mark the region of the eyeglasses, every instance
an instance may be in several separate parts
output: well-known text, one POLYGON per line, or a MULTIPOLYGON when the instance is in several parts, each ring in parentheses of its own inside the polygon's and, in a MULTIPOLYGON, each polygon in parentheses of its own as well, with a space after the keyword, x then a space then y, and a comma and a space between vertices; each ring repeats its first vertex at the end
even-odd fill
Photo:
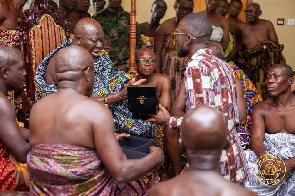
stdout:
POLYGON ((177 10, 181 12, 192 13, 193 12, 193 8, 186 7, 182 7, 180 6, 176 8, 178 9, 177 10))
POLYGON ((142 59, 136 60, 136 63, 145 64, 150 63, 148 64, 152 64, 156 63, 156 59, 151 58, 149 59, 142 59))
POLYGON ((173 34, 176 38, 177 35, 186 35, 192 38, 193 39, 197 39, 195 37, 187 33, 180 33, 176 31, 174 31, 173 34))
POLYGON ((261 10, 257 10, 253 9, 254 10, 244 10, 245 14, 255 14, 259 12, 261 10))

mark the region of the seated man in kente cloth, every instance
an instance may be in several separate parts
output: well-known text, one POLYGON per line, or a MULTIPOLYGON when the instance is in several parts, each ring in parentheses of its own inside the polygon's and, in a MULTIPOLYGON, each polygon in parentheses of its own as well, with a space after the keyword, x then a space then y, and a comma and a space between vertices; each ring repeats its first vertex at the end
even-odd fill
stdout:
MULTIPOLYGON (((41 63, 36 70, 36 90, 35 95, 37 100, 43 97, 56 92, 57 88, 55 76, 54 64, 55 54, 62 48, 72 45, 78 45, 88 50, 95 59, 94 65, 95 67, 95 77, 94 88, 92 94, 92 98, 110 105, 108 105, 112 113, 114 120, 116 132, 123 132, 148 138, 152 138, 156 136, 155 125, 152 123, 146 122, 140 119, 133 119, 131 114, 128 109, 127 94, 127 86, 133 83, 131 75, 117 69, 113 64, 108 55, 102 50, 104 46, 103 45, 104 34, 102 29, 98 22, 90 18, 82 18, 77 24, 74 31, 75 35, 73 40, 69 40, 63 43, 49 54, 41 63)), ((140 80, 139 83, 134 83, 135 84, 140 84, 140 80)))
POLYGON ((191 109, 184 115, 180 129, 182 138, 181 143, 186 153, 190 167, 185 173, 163 183, 160 183, 153 187, 149 193, 149 196, 158 196, 162 195, 169 196, 187 195, 194 196, 206 195, 215 196, 228 196, 232 195, 239 196, 254 196, 257 195, 244 188, 238 186, 225 179, 218 173, 219 161, 220 156, 227 143, 227 123, 221 112, 206 105, 201 104, 191 109))
POLYGON ((94 78, 94 64, 93 59, 87 50, 77 45, 73 45, 60 50, 55 56, 56 60, 55 69, 58 88, 57 92, 40 100, 32 107, 30 115, 30 142, 31 150, 28 156, 28 169, 31 180, 30 185, 30 195, 40 195, 44 194, 61 195, 106 195, 110 196, 115 195, 146 195, 151 187, 159 180, 157 173, 152 168, 156 169, 163 164, 164 158, 163 151, 157 147, 151 147, 148 155, 139 159, 127 159, 119 145, 113 130, 114 126, 111 113, 105 105, 101 103, 89 98, 93 90, 94 78))
MULTIPOLYGON (((250 182, 246 183, 246 187, 261 195, 269 196, 273 195, 282 196, 290 196, 295 194, 295 175, 294 171, 295 165, 295 121, 293 120, 295 113, 295 98, 290 89, 294 81, 292 69, 289 65, 276 64, 270 68, 266 76, 266 86, 269 96, 270 97, 256 106, 253 113, 253 122, 251 130, 251 149, 254 151, 245 151, 251 171, 249 172, 250 182), (286 168, 285 176, 282 180, 279 175, 277 179, 283 181, 274 186, 268 186, 261 183, 258 180, 254 175, 255 169, 257 166, 257 160, 267 156, 270 154, 280 157, 284 161, 286 168)), ((277 171, 284 170, 284 167, 278 168, 279 165, 269 160, 269 165, 273 165, 277 167, 277 171)), ((261 171, 265 170, 263 163, 259 170, 261 171)), ((274 183, 276 179, 273 179, 272 176, 269 177, 274 183)))
POLYGON ((27 141, 29 137, 29 131, 24 128, 19 128, 15 114, 14 109, 6 96, 9 90, 19 90, 21 89, 26 75, 25 66, 22 56, 19 50, 6 46, 0 46, 0 195, 26 195, 25 193, 15 192, 17 191, 27 190, 28 187, 22 182, 25 179, 15 178, 20 175, 25 167, 26 159, 27 153, 31 150, 27 141))
MULTIPOLYGON (((255 85, 264 81, 264 78, 260 78, 260 73, 265 76, 267 71, 272 65, 280 63, 285 64, 285 59, 282 53, 283 46, 278 43, 278 38, 275 30, 273 24, 269 20, 259 19, 259 16, 263 13, 260 9, 260 5, 257 3, 249 3, 245 11, 247 22, 239 25, 238 30, 242 40, 242 49, 239 53, 238 65, 245 73, 255 85)), ((257 90, 262 91, 262 96, 264 100, 266 97, 266 92, 262 85, 262 90, 259 89, 257 90)))

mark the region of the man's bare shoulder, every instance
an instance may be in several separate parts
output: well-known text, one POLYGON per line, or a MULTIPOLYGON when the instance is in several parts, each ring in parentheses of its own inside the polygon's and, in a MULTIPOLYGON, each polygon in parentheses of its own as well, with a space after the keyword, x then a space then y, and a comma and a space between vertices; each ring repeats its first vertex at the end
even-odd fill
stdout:
POLYGON ((159 24, 158 30, 161 31, 166 32, 164 33, 171 32, 175 29, 177 25, 175 19, 175 17, 173 18, 168 19, 165 21, 160 25, 159 24))
POLYGON ((168 76, 164 74, 158 73, 153 73, 152 77, 157 79, 158 80, 162 81, 165 80, 170 80, 168 76))
POLYGON ((0 93, 0 113, 4 114, 8 111, 6 110, 12 110, 13 107, 12 106, 10 102, 6 96, 4 94, 0 93))

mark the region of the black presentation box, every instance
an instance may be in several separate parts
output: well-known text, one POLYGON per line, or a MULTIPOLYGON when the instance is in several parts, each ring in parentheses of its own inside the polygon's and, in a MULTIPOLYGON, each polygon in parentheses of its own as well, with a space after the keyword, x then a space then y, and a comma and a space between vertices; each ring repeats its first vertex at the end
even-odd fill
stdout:
POLYGON ((153 140, 135 136, 131 136, 127 138, 122 138, 118 140, 119 144, 121 147, 124 153, 128 159, 136 159, 141 158, 149 154, 150 147, 153 146, 154 146, 154 144, 153 140))
POLYGON ((158 103, 157 88, 156 86, 144 85, 140 85, 136 86, 129 86, 127 87, 128 95, 128 107, 129 111, 136 115, 141 114, 157 114, 158 110, 158 103))

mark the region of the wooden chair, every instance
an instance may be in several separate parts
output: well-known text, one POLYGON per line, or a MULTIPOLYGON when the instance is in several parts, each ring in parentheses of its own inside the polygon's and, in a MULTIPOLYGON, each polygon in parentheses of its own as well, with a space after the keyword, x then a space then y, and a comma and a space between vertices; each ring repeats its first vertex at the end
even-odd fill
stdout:
POLYGON ((41 61, 53 50, 63 42, 69 38, 70 34, 70 23, 68 20, 64 20, 64 15, 60 12, 56 3, 52 0, 34 0, 31 4, 29 9, 25 10, 24 13, 26 17, 26 21, 22 21, 19 26, 25 36, 21 37, 21 42, 25 42, 21 46, 21 51, 23 52, 25 60, 27 63, 27 73, 28 71, 26 82, 23 89, 23 110, 27 115, 35 99, 34 96, 35 89, 34 80, 35 76, 35 72, 41 61))

